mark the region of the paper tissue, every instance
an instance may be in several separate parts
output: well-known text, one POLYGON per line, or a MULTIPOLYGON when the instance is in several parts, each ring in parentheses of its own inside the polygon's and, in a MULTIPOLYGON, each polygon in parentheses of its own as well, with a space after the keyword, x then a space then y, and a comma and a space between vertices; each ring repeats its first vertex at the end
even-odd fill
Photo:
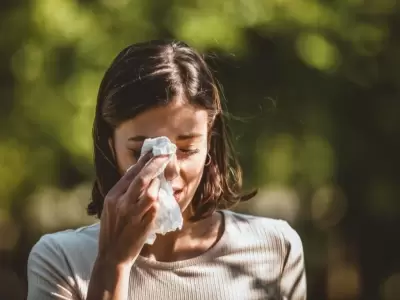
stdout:
POLYGON ((160 180, 160 187, 158 197, 159 209, 155 219, 155 224, 146 241, 147 244, 153 244, 156 238, 156 234, 162 234, 182 228, 183 220, 180 208, 174 197, 171 184, 166 179, 164 175, 164 171, 169 162, 176 157, 176 147, 168 138, 163 136, 164 137, 150 138, 145 140, 141 150, 141 157, 152 150, 153 156, 164 155, 169 154, 169 159, 159 170, 156 175, 160 180))

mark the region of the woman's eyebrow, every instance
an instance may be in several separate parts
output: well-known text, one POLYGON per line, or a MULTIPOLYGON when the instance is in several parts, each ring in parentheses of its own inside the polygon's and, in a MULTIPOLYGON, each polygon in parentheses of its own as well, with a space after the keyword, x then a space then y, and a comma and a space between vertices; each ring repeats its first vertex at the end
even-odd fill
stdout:
POLYGON ((178 136, 177 139, 179 141, 187 140, 201 137, 204 135, 200 133, 190 133, 188 134, 183 134, 178 136))
POLYGON ((136 136, 134 136, 129 138, 128 140, 131 141, 138 142, 142 142, 146 139, 148 138, 148 137, 140 135, 136 136))

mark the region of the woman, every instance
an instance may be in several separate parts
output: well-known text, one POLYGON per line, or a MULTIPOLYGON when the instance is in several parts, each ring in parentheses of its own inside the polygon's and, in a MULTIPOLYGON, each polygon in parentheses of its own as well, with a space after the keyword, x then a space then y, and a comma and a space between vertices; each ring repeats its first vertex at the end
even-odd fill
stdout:
POLYGON ((28 262, 28 300, 83 299, 91 300, 106 299, 120 300, 135 299, 306 299, 306 284, 302 244, 298 234, 284 221, 243 215, 226 210, 233 205, 254 195, 241 195, 241 175, 229 137, 215 80, 201 56, 183 42, 152 41, 129 46, 118 55, 104 76, 99 90, 93 131, 96 178, 92 193, 92 201, 88 207, 88 214, 99 216, 100 222, 91 226, 45 235, 32 249, 28 262), (170 181, 184 220, 183 229, 158 236, 153 245, 143 245, 157 213, 157 193, 160 181, 155 178, 156 173, 167 157, 146 155, 138 159, 144 138, 166 136, 177 146, 177 159, 169 163, 164 176, 170 181))

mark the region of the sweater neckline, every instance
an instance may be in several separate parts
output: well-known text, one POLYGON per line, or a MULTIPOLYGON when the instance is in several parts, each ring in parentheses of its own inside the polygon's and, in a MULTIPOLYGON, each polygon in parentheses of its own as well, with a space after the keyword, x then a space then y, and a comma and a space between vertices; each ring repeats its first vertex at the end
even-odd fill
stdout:
POLYGON ((221 236, 217 242, 211 247, 207 250, 201 254, 192 258, 176 261, 169 262, 157 261, 140 255, 137 257, 135 265, 141 267, 156 269, 171 270, 198 264, 200 263, 209 261, 217 256, 223 249, 226 244, 227 235, 227 229, 229 225, 229 212, 225 210, 218 210, 222 215, 223 228, 223 232, 221 236))

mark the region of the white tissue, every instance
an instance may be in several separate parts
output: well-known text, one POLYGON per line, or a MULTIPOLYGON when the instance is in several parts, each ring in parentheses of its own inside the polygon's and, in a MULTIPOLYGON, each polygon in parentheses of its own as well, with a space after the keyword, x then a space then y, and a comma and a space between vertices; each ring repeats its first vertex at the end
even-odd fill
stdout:
POLYGON ((160 180, 160 187, 158 197, 159 209, 155 218, 155 224, 146 241, 147 244, 153 244, 156 238, 156 234, 162 234, 182 228, 183 220, 180 208, 173 194, 173 190, 171 184, 166 179, 164 175, 164 170, 170 161, 176 158, 176 146, 165 136, 151 139, 151 138, 145 140, 141 150, 141 157, 152 150, 153 156, 164 155, 168 154, 170 159, 158 170, 157 175, 160 180))

